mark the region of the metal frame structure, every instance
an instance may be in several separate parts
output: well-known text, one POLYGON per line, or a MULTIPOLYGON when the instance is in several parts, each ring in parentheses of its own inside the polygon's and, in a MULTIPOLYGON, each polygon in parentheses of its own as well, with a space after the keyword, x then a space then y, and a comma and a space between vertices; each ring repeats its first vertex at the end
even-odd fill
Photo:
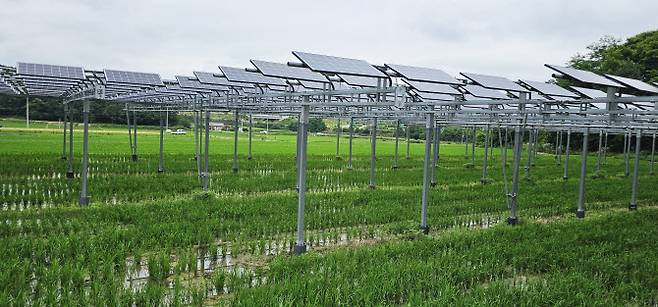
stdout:
MULTIPOLYGON (((564 180, 568 178, 571 132, 583 133, 580 182, 576 216, 582 218, 585 214, 585 191, 589 133, 599 134, 597 170, 601 167, 601 156, 607 147, 607 134, 636 134, 635 158, 629 209, 635 209, 639 166, 640 141, 643 134, 653 134, 651 161, 652 174, 655 148, 655 135, 658 129, 658 96, 654 86, 636 80, 614 76, 600 76, 589 72, 551 65, 546 66, 580 86, 566 89, 553 84, 524 80, 514 81, 501 77, 468 73, 461 73, 465 80, 454 78, 437 69, 388 64, 378 66, 359 60, 296 52, 292 52, 299 61, 282 64, 252 60, 253 68, 241 69, 219 66, 219 72, 194 72, 194 77, 176 76, 176 80, 163 80, 156 74, 108 70, 97 71, 61 66, 53 70, 75 72, 71 75, 54 76, 47 65, 19 63, 18 69, 8 66, 0 66, 0 83, 9 86, 11 94, 60 97, 63 101, 65 116, 69 121, 68 177, 73 178, 73 129, 69 105, 80 100, 83 105, 83 140, 80 206, 89 204, 88 187, 88 120, 91 99, 125 104, 131 148, 132 159, 137 161, 137 143, 136 112, 160 112, 160 139, 158 173, 164 172, 163 112, 193 112, 195 125, 195 154, 200 185, 204 191, 209 188, 210 177, 209 168, 210 116, 211 112, 234 113, 235 125, 232 171, 238 172, 238 125, 241 113, 249 115, 249 143, 248 160, 253 158, 251 150, 253 115, 275 115, 299 116, 296 151, 298 204, 295 253, 303 253, 306 249, 304 235, 308 126, 309 118, 350 118, 347 169, 352 169, 352 143, 355 120, 371 122, 371 154, 368 187, 376 189, 376 150, 378 122, 392 122, 395 127, 395 151, 393 168, 397 168, 400 124, 405 125, 407 144, 406 158, 409 159, 409 128, 413 125, 425 125, 425 141, 421 205, 420 230, 428 234, 427 210, 430 196, 429 189, 436 185, 436 176, 439 157, 441 128, 452 126, 472 129, 471 144, 471 160, 475 167, 476 128, 485 130, 485 150, 480 181, 486 184, 489 153, 490 129, 497 129, 501 148, 505 192, 510 212, 508 224, 518 224, 517 203, 520 181, 520 168, 524 131, 529 131, 527 172, 536 159, 537 137, 539 129, 558 133, 567 132, 564 180), (508 191, 506 162, 507 158, 507 137, 503 145, 501 129, 513 129, 513 158, 511 190, 508 191), (24 65, 40 69, 36 72, 25 70, 24 65), (604 132, 606 137, 606 146, 601 146, 604 132), (134 115, 131 129, 130 111, 134 115)), ((339 157, 340 127, 338 123, 335 157, 339 157)), ((67 159, 65 123, 62 159, 67 159)), ((466 132, 466 156, 468 156, 469 136, 466 132)))

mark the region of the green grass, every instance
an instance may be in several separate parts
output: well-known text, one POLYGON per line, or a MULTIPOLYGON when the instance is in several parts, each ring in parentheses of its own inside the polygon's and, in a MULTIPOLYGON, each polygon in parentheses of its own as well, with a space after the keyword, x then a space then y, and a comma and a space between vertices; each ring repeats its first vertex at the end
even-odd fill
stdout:
MULTIPOLYGON (((626 213, 630 194, 630 178, 623 177, 623 157, 609 156, 600 175, 587 178, 587 219, 578 221, 572 216, 577 203, 579 156, 572 156, 569 180, 562 180, 562 167, 556 165, 552 155, 540 154, 529 176, 524 175, 519 196, 519 215, 523 224, 513 228, 503 224, 508 214, 504 193, 499 150, 490 162, 488 184, 480 186, 482 149, 478 147, 475 165, 464 159, 464 145, 442 143, 437 187, 431 190, 427 219, 432 231, 428 238, 419 234, 423 143, 411 143, 411 159, 405 159, 405 142, 400 143, 399 169, 392 169, 394 140, 378 139, 376 190, 368 190, 369 138, 357 138, 354 142, 354 170, 346 170, 347 138, 341 139, 341 160, 335 160, 335 136, 311 136, 309 140, 308 192, 305 216, 309 254, 297 258, 287 255, 294 241, 297 201, 295 189, 295 136, 287 133, 254 134, 253 160, 246 160, 246 133, 240 133, 239 172, 232 173, 232 133, 211 133, 210 192, 202 192, 197 178, 193 136, 165 136, 165 174, 157 174, 158 131, 141 127, 138 139, 139 162, 130 162, 128 137, 123 128, 94 126, 90 135, 90 208, 78 208, 79 178, 66 180, 66 162, 61 159, 62 131, 43 127, 36 129, 0 128, 0 245, 0 305, 38 304, 43 305, 158 305, 164 302, 251 305, 469 305, 473 304, 572 305, 585 301, 595 305, 656 304, 656 246, 650 242, 655 233, 657 193, 649 187, 658 186, 658 178, 648 174, 648 160, 642 159, 637 212, 626 213), (213 270, 202 270, 204 258, 213 270), (135 275, 140 268, 151 275, 135 275)), ((75 170, 79 171, 80 131, 75 128, 75 170)), ((594 154, 588 161, 591 175, 597 162, 594 154)))

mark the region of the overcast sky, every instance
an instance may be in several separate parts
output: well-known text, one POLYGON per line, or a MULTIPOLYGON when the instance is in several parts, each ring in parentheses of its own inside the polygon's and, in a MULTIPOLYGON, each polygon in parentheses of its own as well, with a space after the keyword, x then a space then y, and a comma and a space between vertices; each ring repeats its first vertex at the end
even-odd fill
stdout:
POLYGON ((250 58, 283 62, 294 60, 292 50, 363 59, 375 64, 392 63, 440 68, 453 75, 463 72, 471 72, 500 75, 513 79, 548 80, 551 72, 542 65, 546 63, 563 64, 574 54, 585 51, 587 45, 606 34, 625 39, 639 32, 658 29, 658 0, 610 0, 588 1, 569 0, 467 1, 450 0, 424 1, 251 1, 244 0, 218 1, 61 0, 0 0, 0 63, 13 66, 17 61, 82 66, 89 69, 107 68, 158 73, 169 80, 175 75, 190 75, 193 70, 218 71, 217 65, 248 67, 250 58))

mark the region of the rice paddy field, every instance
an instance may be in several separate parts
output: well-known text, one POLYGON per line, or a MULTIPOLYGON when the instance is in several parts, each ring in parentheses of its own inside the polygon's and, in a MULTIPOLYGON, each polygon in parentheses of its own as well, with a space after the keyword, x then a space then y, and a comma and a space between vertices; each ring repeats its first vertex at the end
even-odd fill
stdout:
POLYGON ((507 210, 500 148, 490 157, 488 184, 480 184, 483 149, 477 147, 474 167, 464 156, 464 144, 442 142, 436 186, 431 189, 428 213, 429 235, 419 232, 422 179, 423 143, 412 143, 408 160, 404 141, 400 143, 399 168, 393 170, 394 141, 383 137, 377 143, 376 190, 368 189, 370 149, 368 137, 354 139, 354 170, 347 170, 347 137, 341 138, 341 159, 335 159, 335 136, 310 136, 307 180, 306 233, 308 252, 300 256, 292 255, 297 209, 295 154, 295 135, 282 133, 254 134, 252 160, 247 160, 246 132, 240 134, 239 172, 232 172, 232 133, 211 132, 210 149, 210 191, 202 192, 197 178, 193 135, 165 135, 165 173, 158 174, 158 130, 140 128, 138 139, 139 161, 131 161, 126 128, 119 126, 90 126, 90 207, 78 207, 81 131, 76 126, 74 147, 76 178, 66 179, 67 162, 62 159, 62 133, 56 123, 35 123, 29 130, 7 120, 0 131, 0 306, 137 306, 222 305, 239 306, 504 305, 545 305, 656 306, 658 299, 658 177, 649 174, 649 155, 641 156, 637 211, 628 211, 632 178, 624 175, 624 157, 608 153, 601 171, 595 174, 596 152, 590 156, 586 195, 586 218, 575 219, 580 163, 579 153, 572 152, 568 181, 562 178, 563 168, 552 154, 540 152, 529 172, 523 170, 518 204, 519 226, 506 225, 507 210))

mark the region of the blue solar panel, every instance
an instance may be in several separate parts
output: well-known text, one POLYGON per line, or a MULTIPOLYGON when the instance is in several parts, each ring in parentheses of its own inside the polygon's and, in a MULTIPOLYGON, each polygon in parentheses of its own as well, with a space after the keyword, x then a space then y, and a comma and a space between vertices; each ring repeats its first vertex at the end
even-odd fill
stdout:
POLYGON ((453 84, 459 85, 463 83, 451 76, 441 70, 437 69, 420 67, 400 65, 394 64, 386 64, 385 66, 391 69, 401 75, 405 78, 411 80, 430 82, 453 84))
POLYGON ((41 64, 27 63, 21 63, 19 62, 17 66, 17 75, 26 75, 68 79, 84 80, 85 76, 83 68, 79 67, 66 66, 52 65, 41 64))
POLYGON ((124 83, 145 85, 154 86, 162 86, 164 85, 159 75, 158 74, 150 73, 133 72, 127 71, 111 70, 105 69, 105 77, 108 82, 124 83))
POLYGON ((587 98, 592 98, 590 99, 599 98, 603 98, 607 97, 607 93, 604 92, 596 89, 585 88, 583 87, 571 86, 572 89, 580 93, 587 98))
POLYGON ((312 70, 320 72, 353 75, 371 77, 378 77, 383 78, 387 76, 370 64, 365 61, 361 60, 323 55, 293 51, 293 54, 301 61, 305 64, 312 70))
POLYGON ((223 66, 219 66, 219 68, 228 80, 234 82, 238 82, 258 84, 265 85, 273 85, 286 86, 286 82, 282 79, 278 78, 265 76, 260 73, 246 71, 245 69, 223 66))
POLYGON ((251 63, 264 75, 274 77, 290 79, 311 81, 318 82, 328 82, 327 78, 323 75, 319 73, 313 71, 307 68, 298 67, 294 67, 283 64, 263 61, 255 60, 251 60, 251 63))
POLYGON ((205 90, 218 91, 225 91, 229 89, 227 86, 212 84, 206 84, 199 82, 199 80, 195 78, 184 76, 176 76, 177 81, 179 85, 183 88, 188 88, 205 90))
POLYGON ((377 87, 378 85, 378 79, 376 78, 359 76, 351 75, 346 75, 338 74, 339 78, 348 84, 353 86, 366 87, 377 87))
POLYGON ((219 77, 214 74, 210 72, 201 72, 195 71, 194 74, 198 79, 202 83, 219 85, 223 85, 232 87, 247 88, 253 87, 253 84, 249 83, 235 82, 230 81, 224 77, 219 77))
POLYGON ((545 95, 552 96, 577 97, 580 96, 576 94, 555 84, 536 81, 524 80, 520 80, 521 83, 527 86, 532 89, 537 91, 545 95))
POLYGON ((505 94, 497 90, 490 89, 477 85, 470 84, 462 87, 465 90, 470 94, 476 97, 482 98, 495 99, 510 99, 505 94))
POLYGON ((590 84, 608 86, 620 88, 624 88, 624 86, 617 82, 611 80, 599 75, 589 71, 581 70, 569 67, 565 67, 554 65, 545 64, 545 66, 564 75, 581 82, 590 84))
POLYGON ((503 77, 487 75, 471 73, 460 73, 464 76, 473 82, 481 86, 492 89, 496 89, 509 91, 524 92, 528 92, 528 90, 508 79, 503 77))
POLYGON ((417 81, 407 80, 403 80, 407 83, 413 88, 421 92, 441 93, 444 94, 460 95, 461 93, 451 86, 446 84, 434 83, 417 81))
POLYGON ((639 91, 651 93, 658 93, 658 88, 650 84, 644 82, 640 80, 619 76, 607 74, 605 76, 615 81, 639 91))

